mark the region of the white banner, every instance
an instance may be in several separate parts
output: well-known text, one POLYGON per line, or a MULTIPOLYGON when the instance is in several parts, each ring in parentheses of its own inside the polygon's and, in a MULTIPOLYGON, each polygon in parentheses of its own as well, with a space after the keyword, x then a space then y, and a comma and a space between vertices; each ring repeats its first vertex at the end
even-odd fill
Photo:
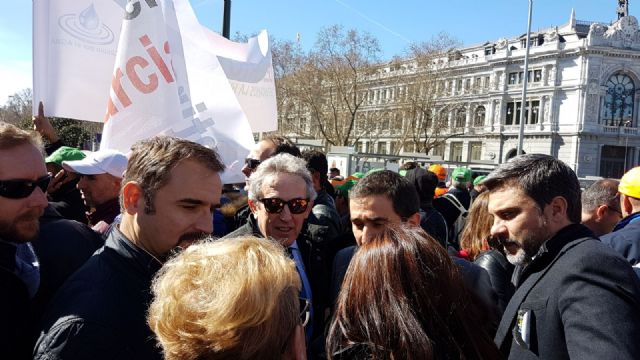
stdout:
POLYGON ((199 24, 188 0, 175 0, 175 11, 168 0, 142 0, 129 2, 123 26, 125 0, 101 1, 95 4, 84 0, 34 0, 34 103, 45 102, 45 115, 106 122, 101 147, 128 151, 131 144, 140 139, 162 133, 189 139, 217 148, 228 168, 223 177, 224 182, 242 182, 245 176, 241 174, 242 161, 254 143, 247 118, 255 122, 253 131, 269 131, 277 129, 275 91, 271 58, 266 30, 245 44, 234 43, 219 36, 199 24), (119 38, 121 42, 116 63, 116 46, 119 38), (107 117, 103 111, 108 99, 107 117))
MULTIPOLYGON (((78 119, 99 122, 103 122, 105 103, 108 95, 124 10, 116 1, 106 0, 101 1, 85 0, 33 0, 33 103, 38 104, 39 100, 45 102, 45 115, 78 119)), ((37 105, 33 109, 36 116, 37 105)))

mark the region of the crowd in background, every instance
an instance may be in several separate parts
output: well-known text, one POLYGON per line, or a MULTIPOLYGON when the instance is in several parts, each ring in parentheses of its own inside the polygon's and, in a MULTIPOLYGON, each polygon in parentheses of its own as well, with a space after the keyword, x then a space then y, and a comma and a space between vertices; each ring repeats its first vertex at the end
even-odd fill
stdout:
POLYGON ((633 359, 640 354, 640 284, 636 267, 640 258, 640 167, 631 169, 619 180, 602 178, 583 190, 571 168, 551 156, 536 154, 519 156, 483 176, 468 168, 406 161, 397 172, 382 169, 346 174, 328 164, 325 153, 317 150, 302 150, 283 136, 266 136, 249 152, 242 170, 247 180, 242 184, 221 184, 224 167, 217 152, 186 140, 161 136, 137 142, 128 155, 108 150, 89 152, 62 145, 46 118, 38 116, 32 133, 0 122, 0 319, 0 359, 23 359, 535 359, 633 359))

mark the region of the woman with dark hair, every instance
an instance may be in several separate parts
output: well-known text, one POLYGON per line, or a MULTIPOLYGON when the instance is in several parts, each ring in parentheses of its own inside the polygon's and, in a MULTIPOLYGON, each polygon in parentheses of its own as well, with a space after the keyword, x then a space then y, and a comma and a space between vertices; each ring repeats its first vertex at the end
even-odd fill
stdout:
POLYGON ((477 196, 470 208, 465 228, 461 234, 460 246, 466 254, 469 260, 483 268, 488 272, 492 286, 498 297, 498 307, 502 315, 515 290, 514 286, 511 282, 511 278, 514 270, 514 266, 508 262, 505 256, 503 247, 491 237, 490 232, 493 222, 493 216, 488 213, 488 199, 489 195, 486 191, 477 196))
POLYGON ((457 269, 444 248, 420 228, 403 225, 391 225, 371 240, 362 244, 353 257, 346 274, 337 303, 335 316, 329 330, 326 347, 330 359, 498 359, 500 355, 492 340, 475 320, 477 311, 469 300, 469 296, 457 269))

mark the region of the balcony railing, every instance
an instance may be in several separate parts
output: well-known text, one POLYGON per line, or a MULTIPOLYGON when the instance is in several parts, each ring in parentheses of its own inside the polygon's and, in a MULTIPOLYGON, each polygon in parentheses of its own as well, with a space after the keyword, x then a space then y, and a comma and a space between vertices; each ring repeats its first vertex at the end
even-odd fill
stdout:
POLYGON ((637 127, 615 126, 602 125, 602 132, 606 134, 619 135, 638 135, 638 131, 639 132, 637 127))

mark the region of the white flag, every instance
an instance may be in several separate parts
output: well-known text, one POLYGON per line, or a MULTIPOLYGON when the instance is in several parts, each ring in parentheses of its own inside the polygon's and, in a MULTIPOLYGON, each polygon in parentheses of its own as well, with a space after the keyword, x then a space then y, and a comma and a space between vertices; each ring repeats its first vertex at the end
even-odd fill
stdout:
MULTIPOLYGON (((107 99, 124 10, 117 1, 106 0, 102 1, 82 0, 33 0, 33 104, 44 101, 45 105, 45 115, 78 119, 99 122, 103 121, 105 101, 107 99)), ((36 116, 37 105, 32 108, 36 116)))

